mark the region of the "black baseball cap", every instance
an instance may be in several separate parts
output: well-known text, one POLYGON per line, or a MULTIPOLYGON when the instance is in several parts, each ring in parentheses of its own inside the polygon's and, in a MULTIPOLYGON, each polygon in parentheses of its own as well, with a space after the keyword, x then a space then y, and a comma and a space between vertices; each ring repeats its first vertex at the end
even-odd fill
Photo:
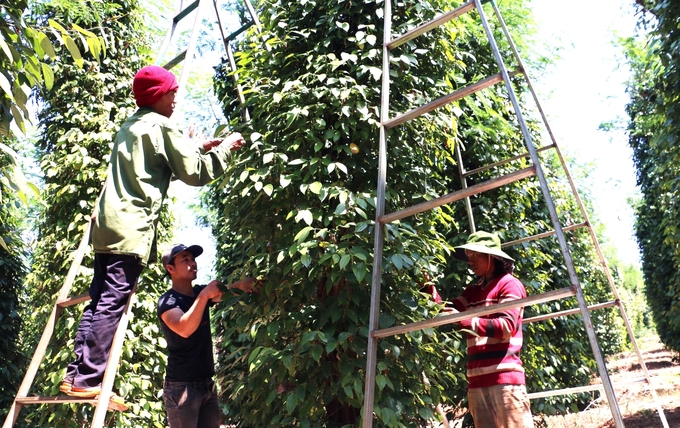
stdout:
POLYGON ((203 253, 203 247, 196 245, 192 245, 188 247, 183 244, 175 244, 168 249, 162 256, 162 261, 163 267, 171 263, 178 254, 184 251, 190 251, 194 257, 197 257, 203 253))

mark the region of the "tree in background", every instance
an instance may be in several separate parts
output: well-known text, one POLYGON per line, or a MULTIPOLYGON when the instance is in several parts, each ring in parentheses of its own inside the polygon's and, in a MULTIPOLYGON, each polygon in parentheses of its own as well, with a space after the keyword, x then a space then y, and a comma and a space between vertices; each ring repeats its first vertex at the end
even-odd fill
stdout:
MULTIPOLYGON (((382 1, 306 1, 295 3, 271 1, 260 2, 262 28, 240 43, 238 81, 244 86, 251 122, 238 124, 240 110, 229 74, 223 69, 215 81, 233 127, 251 139, 251 149, 242 151, 210 199, 218 248, 218 271, 224 276, 256 275, 264 281, 259 294, 228 299, 221 314, 220 373, 228 414, 243 426, 357 426, 362 407, 373 243, 381 69, 382 1)), ((504 89, 499 85, 390 131, 388 163, 387 213, 460 189, 454 159, 454 147, 463 145, 466 169, 501 160, 525 150, 504 89)), ((465 210, 459 205, 451 205, 386 225, 380 328, 431 318, 438 309, 418 289, 431 277, 450 299, 466 284, 465 266, 451 261, 450 250, 467 237, 465 210)), ((434 417, 434 405, 465 401, 464 339, 454 329, 441 327, 380 340, 375 404, 376 426, 417 426, 434 417)), ((497 72, 480 25, 469 15, 402 46, 392 57, 391 113, 403 112, 497 72)), ((586 384, 595 365, 580 319, 566 318, 528 327, 527 362, 531 391, 586 384)), ((528 180, 474 198, 478 228, 500 231, 505 241, 551 229, 536 181, 528 180)), ((570 285, 555 241, 546 240, 509 251, 516 257, 518 272, 532 294, 570 285)), ((396 2, 393 34, 403 34, 412 27, 460 4, 454 1, 396 2)), ((569 237, 587 295, 602 297, 605 282, 584 232, 569 237)), ((512 2, 503 8, 506 21, 522 35, 532 29, 524 2, 512 2)), ((563 224, 577 223, 574 204, 569 205, 563 180, 554 176, 563 224)), ((608 315, 602 315, 601 326, 609 349, 618 349, 620 333, 607 327, 608 315)), ((580 404, 578 399, 543 401, 539 410, 545 412, 580 404)), ((480 176, 480 181, 528 164, 523 160, 480 176)), ((576 306, 574 301, 543 305, 541 312, 576 306)))
MULTIPOLYGON (((33 328, 25 333, 30 344, 34 344, 42 329, 72 261, 72 254, 79 244, 104 180, 112 139, 120 124, 136 109, 132 95, 131 84, 134 74, 147 63, 139 3, 135 0, 116 0, 104 2, 79 2, 67 7, 61 2, 44 2, 34 8, 32 17, 39 26, 49 18, 90 29, 107 42, 106 55, 99 57, 91 51, 83 58, 82 68, 60 50, 51 65, 54 70, 55 79, 52 91, 42 97, 40 114, 41 136, 38 145, 40 167, 44 175, 43 198, 46 206, 40 217, 38 241, 28 281, 32 312, 28 324, 33 328)), ((145 270, 140 280, 133 311, 134 317, 128 329, 114 389, 131 403, 130 410, 124 413, 110 413, 107 424, 114 426, 164 426, 164 412, 159 393, 162 388, 165 359, 155 310, 157 297, 166 287, 160 267, 145 270)), ((58 321, 54 336, 34 385, 42 385, 41 395, 56 395, 68 362, 73 359, 72 350, 82 306, 66 308, 58 321)), ((46 407, 31 407, 23 411, 35 426, 67 427, 88 425, 94 411, 91 406, 62 405, 46 407)), ((91 277, 91 253, 84 260, 71 292, 73 296, 87 291, 91 277)), ((167 242, 168 230, 159 228, 159 242, 167 242)), ((166 211, 160 224, 170 224, 166 211)))
MULTIPOLYGON (((26 227, 23 217, 30 204, 29 198, 39 193, 36 185, 26 181, 19 156, 14 150, 18 147, 14 132, 26 132, 25 122, 28 117, 27 104, 31 90, 45 91, 50 89, 53 81, 53 73, 46 60, 55 56, 53 45, 46 35, 48 31, 58 36, 60 43, 66 43, 73 58, 79 58, 80 54, 70 34, 55 22, 50 23, 50 28, 42 31, 25 23, 23 16, 28 6, 25 0, 7 0, 0 3, 0 321, 2 332, 0 347, 0 418, 4 418, 13 400, 25 369, 26 356, 22 349, 23 344, 20 334, 20 329, 31 327, 22 324, 22 303, 26 297, 24 283, 27 267, 28 249, 22 239, 22 232, 26 227), (21 202, 23 207, 17 206, 21 202)), ((81 32, 93 50, 99 48, 101 41, 87 32, 81 32)))
MULTIPOLYGON (((72 37, 82 38, 85 50, 92 50, 97 57, 101 51, 103 41, 90 32, 74 25, 77 34, 71 34, 57 22, 51 20, 45 28, 38 28, 26 24, 23 16, 29 6, 26 0, 9 0, 0 4, 0 91, 0 136, 11 137, 15 131, 26 132, 25 122, 29 119, 27 105, 31 91, 35 89, 42 92, 51 90, 54 79, 54 74, 47 58, 54 59, 56 54, 53 44, 46 33, 54 35, 60 45, 64 45, 78 64, 82 62, 80 50, 72 37), (15 125, 14 130, 10 126, 15 125)), ((0 171, 0 177, 8 182, 13 189, 25 203, 28 191, 38 192, 34 185, 25 182, 21 169, 13 162, 5 162, 0 171)), ((15 154, 9 146, 0 143, 0 152, 15 158, 15 154)), ((75 4, 69 0, 62 0, 62 4, 75 4)))
POLYGON ((680 351, 680 327, 676 321, 680 315, 680 229, 678 222, 680 216, 680 185, 677 178, 680 174, 680 112, 677 107, 680 102, 680 52, 678 48, 680 40, 677 24, 680 19, 680 4, 669 0, 638 0, 637 4, 640 11, 640 24, 648 33, 640 40, 626 40, 627 56, 634 74, 628 85, 628 92, 631 99, 626 108, 630 121, 628 126, 629 144, 633 148, 635 166, 637 170, 637 183, 640 187, 642 196, 636 208, 636 235, 641 251, 643 272, 648 303, 651 308, 658 335, 664 344, 675 351, 680 351))
MULTIPOLYGON (((21 349, 19 336, 22 325, 21 313, 25 305, 23 289, 23 284, 27 269, 26 261, 27 255, 27 249, 20 239, 22 226, 21 219, 24 211, 16 196, 10 192, 5 193, 3 189, 0 194, 6 194, 0 202, 0 240, 4 241, 5 246, 0 247, 0 368, 0 421, 4 419, 11 405, 22 378, 26 362, 26 356, 21 349)), ((0 167, 14 161, 0 151, 0 167)), ((0 179, 0 189, 8 184, 0 179)))

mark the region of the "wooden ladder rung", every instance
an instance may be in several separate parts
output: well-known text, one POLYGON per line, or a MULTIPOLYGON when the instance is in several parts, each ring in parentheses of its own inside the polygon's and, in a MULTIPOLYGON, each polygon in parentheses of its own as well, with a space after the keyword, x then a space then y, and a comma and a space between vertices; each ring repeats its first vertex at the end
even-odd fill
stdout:
POLYGON ((530 177, 536 174, 536 168, 533 166, 506 175, 494 178, 489 180, 448 194, 404 209, 381 216, 378 220, 381 224, 386 224, 447 204, 493 189, 530 177))
POLYGON ((75 305, 86 301, 90 300, 90 298, 89 294, 85 293, 78 296, 70 297, 62 300, 58 300, 56 304, 58 307, 62 308, 75 305))
MULTIPOLYGON (((499 83, 503 82, 503 77, 500 73, 488 77, 458 90, 426 104, 399 115, 383 123, 383 126, 387 129, 393 128, 403 123, 411 120, 443 106, 499 83)), ((521 72, 521 70, 516 70, 510 73, 508 77, 513 77, 521 72)))
POLYGON ((576 295, 576 289, 573 287, 567 287, 547 292, 541 294, 497 304, 469 309, 469 310, 448 315, 441 315, 434 318, 408 324, 400 325, 379 330, 375 330, 371 333, 372 337, 379 338, 387 337, 419 330, 436 327, 457 322, 464 319, 469 319, 500 312, 507 309, 511 309, 533 305, 570 297, 576 295))
POLYGON ((53 404, 76 403, 85 403, 95 405, 99 399, 95 398, 87 398, 67 396, 28 396, 26 397, 17 397, 15 402, 22 404, 53 404))

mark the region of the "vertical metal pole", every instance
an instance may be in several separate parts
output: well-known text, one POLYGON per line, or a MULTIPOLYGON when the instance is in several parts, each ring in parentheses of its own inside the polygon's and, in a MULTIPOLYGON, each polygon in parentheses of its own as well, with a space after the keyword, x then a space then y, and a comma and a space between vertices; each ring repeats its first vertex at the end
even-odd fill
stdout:
MULTIPOLYGON (((462 187, 462 189, 467 189, 467 180, 465 174, 465 170, 462 157, 461 149, 459 144, 456 144, 455 150, 457 159, 459 175, 462 187)), ((476 228, 473 215, 470 198, 466 196, 465 201, 465 206, 467 213, 470 233, 476 233, 476 228)))
MULTIPOLYGON (((213 2, 218 24, 230 67, 237 94, 240 104, 243 108, 242 115, 242 119, 246 122, 250 121, 249 111, 245 106, 245 98, 242 87, 238 82, 238 76, 236 73, 237 69, 233 52, 230 43, 224 33, 217 3, 217 0, 213 0, 213 2)), ((249 1, 245 0, 252 17, 259 30, 259 20, 256 19, 255 11, 249 1)))
POLYGON ((385 207, 387 156, 386 130, 384 124, 389 119, 389 86, 390 82, 389 67, 390 53, 387 47, 391 37, 391 0, 385 0, 384 11, 384 31, 381 100, 381 121, 379 141, 379 168, 377 188, 376 213, 374 244, 374 260, 372 274, 372 283, 366 370, 362 424, 362 428, 372 428, 373 416, 378 340, 373 334, 379 326, 382 263, 385 226, 381 222, 385 207))
POLYGON ((566 265, 572 285, 576 291, 576 295, 587 333, 594 355, 600 376, 613 416, 617 428, 623 428, 624 424, 612 384, 607 371, 599 344, 594 330, 581 285, 578 279, 564 234, 541 166, 540 159, 534 146, 532 138, 525 120, 523 116, 509 76, 492 33, 481 4, 481 0, 474 0, 494 55, 498 64, 521 129, 536 172, 541 188, 566 265))
POLYGON ((254 8, 251 3, 250 0, 245 0, 245 3, 250 15, 258 30, 259 32, 260 22, 257 13, 256 13, 254 8))
POLYGON ((568 166, 562 154, 537 95, 527 71, 501 14, 495 2, 491 1, 495 14, 510 45, 515 58, 518 63, 523 74, 546 129, 555 148, 556 153, 560 161, 578 206, 585 221, 588 226, 588 230, 605 273, 613 295, 618 304, 620 313, 624 321, 628 335, 636 353, 639 362, 648 384, 660 418, 664 428, 669 428, 663 409, 659 401, 652 383, 651 378, 643 358, 619 294, 607 263, 579 193, 570 173, 568 166))
POLYGON ((200 1, 195 11, 196 15, 186 52, 186 55, 184 59, 181 73, 179 79, 177 92, 179 93, 184 90, 189 74, 187 64, 194 59, 191 57, 193 56, 198 37, 201 17, 202 6, 205 1, 200 1))
POLYGON ((179 5, 175 12, 173 16, 172 23, 165 36, 158 51, 158 54, 154 60, 154 64, 160 66, 162 65, 163 58, 169 45, 175 30, 178 22, 173 18, 176 16, 183 10, 183 0, 180 0, 179 5))
POLYGON ((237 71, 234 55, 229 42, 225 41, 225 45, 227 53, 228 59, 232 73, 233 80, 236 87, 237 95, 239 99, 240 104, 243 108, 242 115, 243 120, 246 122, 250 121, 249 111, 245 104, 246 100, 241 86, 238 82, 238 76, 236 73, 236 69, 237 71))

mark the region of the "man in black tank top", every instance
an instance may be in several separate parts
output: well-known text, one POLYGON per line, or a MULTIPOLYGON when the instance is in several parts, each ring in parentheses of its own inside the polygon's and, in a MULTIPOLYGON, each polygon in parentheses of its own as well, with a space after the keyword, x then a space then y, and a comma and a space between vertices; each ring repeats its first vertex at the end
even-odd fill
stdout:
MULTIPOLYGON (((158 304, 158 314, 162 330, 167 343, 168 353, 168 360, 163 391, 163 397, 170 428, 220 428, 221 414, 213 380, 214 366, 209 307, 221 299, 220 281, 213 280, 206 285, 192 285, 197 276, 197 267, 195 258, 204 252, 201 246, 193 245, 188 247, 178 243, 165 252, 162 258, 162 262, 171 279, 172 288, 160 297, 158 304)), ((246 292, 252 292, 254 280, 250 277, 227 286, 228 289, 238 288, 246 292)))

